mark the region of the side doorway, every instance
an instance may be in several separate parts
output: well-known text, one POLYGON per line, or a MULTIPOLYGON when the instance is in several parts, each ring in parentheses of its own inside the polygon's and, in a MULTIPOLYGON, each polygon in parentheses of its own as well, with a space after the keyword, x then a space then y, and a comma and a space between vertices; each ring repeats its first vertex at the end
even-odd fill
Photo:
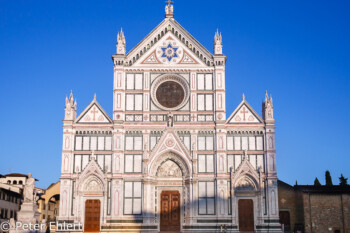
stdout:
POLYGON ((85 205, 85 215, 84 228, 84 232, 99 232, 100 230, 100 217, 101 205, 100 200, 86 200, 85 205))
POLYGON ((238 204, 239 224, 239 231, 246 232, 244 231, 253 232, 254 230, 254 211, 253 200, 251 199, 242 199, 238 200, 238 204))

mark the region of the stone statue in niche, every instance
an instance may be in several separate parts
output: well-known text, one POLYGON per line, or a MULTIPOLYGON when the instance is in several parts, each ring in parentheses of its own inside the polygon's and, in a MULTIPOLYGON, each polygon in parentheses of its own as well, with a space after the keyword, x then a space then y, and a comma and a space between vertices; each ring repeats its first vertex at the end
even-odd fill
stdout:
POLYGON ((169 127, 173 127, 173 116, 170 112, 167 117, 167 126, 169 127))

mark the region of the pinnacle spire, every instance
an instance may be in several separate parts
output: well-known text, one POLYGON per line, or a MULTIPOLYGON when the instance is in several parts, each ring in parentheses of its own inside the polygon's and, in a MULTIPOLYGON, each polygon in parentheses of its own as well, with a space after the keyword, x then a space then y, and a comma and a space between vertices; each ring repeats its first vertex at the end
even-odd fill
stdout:
POLYGON ((222 54, 222 46, 223 48, 222 41, 222 36, 220 31, 220 34, 218 28, 216 32, 215 31, 214 42, 214 54, 222 54))
POLYGON ((245 100, 245 96, 243 92, 242 99, 244 102, 245 100))
POLYGON ((123 30, 122 31, 122 27, 119 33, 118 31, 117 40, 117 54, 125 54, 126 52, 126 42, 123 30))

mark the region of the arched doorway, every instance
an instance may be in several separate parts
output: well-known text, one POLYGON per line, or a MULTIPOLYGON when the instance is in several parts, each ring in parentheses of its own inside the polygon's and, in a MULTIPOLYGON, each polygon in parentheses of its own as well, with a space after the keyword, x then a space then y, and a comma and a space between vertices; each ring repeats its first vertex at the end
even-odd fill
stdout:
POLYGON ((186 217, 186 214, 190 214, 185 204, 189 201, 189 197, 184 194, 188 193, 190 183, 188 181, 190 172, 189 166, 188 166, 184 157, 172 152, 169 152, 158 155, 150 165, 150 174, 154 177, 155 181, 153 187, 157 195, 155 206, 159 213, 158 217, 159 228, 161 232, 181 232, 181 224, 182 218, 186 217))
POLYGON ((100 230, 100 210, 101 206, 100 204, 100 200, 86 200, 85 205, 85 215, 84 228, 84 232, 99 232, 100 230))
POLYGON ((251 199, 241 199, 238 201, 238 205, 239 223, 239 230, 242 231, 254 231, 254 213, 253 200, 251 199))

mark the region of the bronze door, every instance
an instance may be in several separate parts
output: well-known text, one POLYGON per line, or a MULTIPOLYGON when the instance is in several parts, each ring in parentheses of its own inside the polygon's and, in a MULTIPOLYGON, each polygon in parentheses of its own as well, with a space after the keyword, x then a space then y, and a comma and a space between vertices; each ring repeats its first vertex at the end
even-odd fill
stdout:
POLYGON ((100 230, 100 201, 98 200, 87 200, 85 204, 85 217, 84 228, 84 232, 99 232, 100 230))
POLYGON ((161 194, 161 215, 160 230, 163 231, 180 231, 180 195, 178 191, 163 191, 161 194))
POLYGON ((239 222, 239 230, 242 231, 254 231, 254 215, 253 200, 249 199, 240 199, 238 202, 239 222))

